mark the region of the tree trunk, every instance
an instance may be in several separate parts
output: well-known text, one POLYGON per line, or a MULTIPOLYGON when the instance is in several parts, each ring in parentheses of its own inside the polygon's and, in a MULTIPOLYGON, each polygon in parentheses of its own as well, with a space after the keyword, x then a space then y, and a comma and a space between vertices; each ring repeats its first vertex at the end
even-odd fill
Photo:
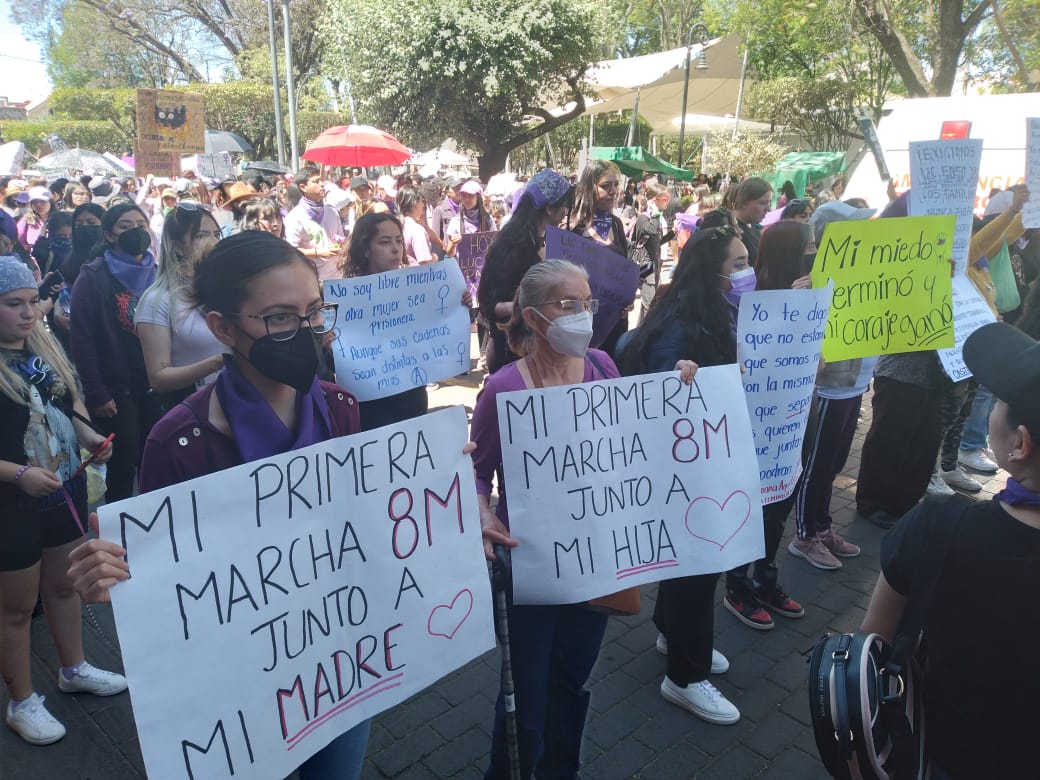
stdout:
POLYGON ((515 147, 498 144, 489 147, 478 159, 480 180, 487 183, 492 176, 504 170, 506 159, 510 151, 515 147))
POLYGON ((900 75, 909 97, 926 97, 934 95, 933 89, 921 65, 920 61, 901 32, 897 29, 888 12, 887 4, 878 0, 861 0, 855 5, 861 20, 869 31, 878 41, 900 75))

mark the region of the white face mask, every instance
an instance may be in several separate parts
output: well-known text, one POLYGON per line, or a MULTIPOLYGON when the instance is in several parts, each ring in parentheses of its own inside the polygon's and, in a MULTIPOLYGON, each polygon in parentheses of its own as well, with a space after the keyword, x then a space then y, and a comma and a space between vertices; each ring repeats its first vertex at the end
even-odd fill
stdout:
POLYGON ((576 357, 584 357, 587 350, 593 334, 593 315, 587 311, 563 316, 551 321, 535 308, 537 314, 550 323, 546 335, 548 342, 558 353, 576 357))

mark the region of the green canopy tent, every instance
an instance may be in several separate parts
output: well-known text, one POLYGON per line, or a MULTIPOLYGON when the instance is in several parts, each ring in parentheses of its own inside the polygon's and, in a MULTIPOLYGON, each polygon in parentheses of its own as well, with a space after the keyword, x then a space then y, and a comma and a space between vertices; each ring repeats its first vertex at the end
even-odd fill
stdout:
POLYGON ((779 196, 780 189, 785 181, 791 181, 798 196, 802 198, 808 185, 837 174, 846 169, 844 152, 790 152, 776 166, 774 170, 759 175, 771 183, 775 194, 779 196))
POLYGON ((656 157, 648 152, 642 147, 591 147, 590 152, 591 159, 610 160, 617 164, 622 173, 633 178, 641 178, 647 173, 657 173, 662 174, 686 181, 693 181, 693 172, 670 164, 656 157))

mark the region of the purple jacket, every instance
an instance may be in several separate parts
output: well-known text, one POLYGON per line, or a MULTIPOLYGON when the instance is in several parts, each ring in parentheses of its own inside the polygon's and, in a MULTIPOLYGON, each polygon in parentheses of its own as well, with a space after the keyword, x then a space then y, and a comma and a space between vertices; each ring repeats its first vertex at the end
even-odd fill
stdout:
MULTIPOLYGON (((516 362, 506 365, 487 377, 482 391, 477 400, 471 423, 471 438, 477 445, 473 460, 477 494, 490 496, 492 489, 492 480, 497 477, 499 499, 497 504, 496 515, 508 529, 508 517, 502 460, 502 451, 497 412, 497 393, 529 389, 520 374, 516 362)), ((601 374, 586 356, 583 382, 617 378, 620 374, 612 359, 604 352, 590 348, 589 352, 606 374, 601 374)))
MULTIPOLYGON (((180 403, 172 409, 152 428, 145 445, 142 463, 139 472, 139 484, 141 492, 148 492, 243 464, 234 439, 220 431, 208 421, 210 398, 216 385, 212 383, 185 399, 191 409, 180 403)), ((358 402, 349 392, 337 385, 322 381, 320 384, 329 409, 333 438, 358 432, 360 428, 358 402)))

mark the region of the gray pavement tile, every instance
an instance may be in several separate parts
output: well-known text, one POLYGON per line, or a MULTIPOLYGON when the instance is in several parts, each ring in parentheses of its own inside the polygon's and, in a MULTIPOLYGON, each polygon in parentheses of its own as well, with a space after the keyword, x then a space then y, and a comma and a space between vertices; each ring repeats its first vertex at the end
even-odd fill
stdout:
POLYGON ((687 741, 705 753, 713 757, 720 756, 735 745, 743 742, 754 729, 754 723, 743 719, 732 725, 717 725, 706 722, 672 705, 676 713, 682 714, 688 721, 690 725, 690 731, 687 741))
POLYGON ((417 728, 427 724, 435 718, 446 712, 452 707, 440 694, 436 688, 431 688, 412 697, 396 707, 383 714, 380 719, 380 723, 397 739, 405 738, 417 728))
POLYGON ((639 708, 623 703, 616 706, 607 714, 603 714, 588 723, 584 732, 586 741, 590 740, 602 750, 607 750, 622 742, 627 743, 631 741, 625 739, 649 720, 648 715, 639 708))
POLYGON ((433 776, 444 778, 453 776, 467 767, 471 762, 473 756, 478 756, 487 751, 489 744, 489 735, 485 732, 478 728, 471 728, 426 757, 424 764, 433 772, 433 776))
POLYGON ((598 780, 619 780, 632 777, 655 757, 655 752, 648 747, 635 740, 628 740, 623 743, 616 744, 583 767, 583 775, 598 780))
POLYGON ((734 780, 738 778, 751 778, 760 773, 767 765, 766 759, 746 747, 742 744, 738 744, 724 753, 697 774, 698 780, 734 780))
POLYGON ((381 772, 388 777, 395 777, 433 752, 443 746, 443 741, 430 726, 422 726, 411 731, 405 739, 400 739, 382 750, 374 754, 369 751, 368 760, 381 772))
POLYGON ((767 768, 758 777, 762 780, 825 780, 830 777, 818 759, 814 755, 810 755, 797 748, 792 747, 785 750, 770 762, 767 768))
POLYGON ((447 742, 451 742, 473 728, 475 724, 479 724, 479 728, 484 733, 486 742, 490 740, 490 731, 493 720, 494 710, 494 703, 482 697, 475 697, 470 700, 454 706, 432 720, 430 724, 439 735, 447 742))
POLYGON ((640 726, 633 732, 633 736, 641 743, 652 749, 656 753, 666 752, 670 747, 679 743, 690 733, 691 725, 687 717, 683 717, 681 711, 675 710, 674 714, 668 713, 668 717, 663 716, 653 717, 640 726))
POLYGON ((687 742, 681 742, 658 754, 652 761, 633 777, 649 780, 688 780, 697 776, 700 769, 710 761, 711 757, 687 742))
MULTIPOLYGON (((806 685, 808 674, 808 663, 806 657, 800 655, 796 656, 790 656, 780 660, 765 673, 766 680, 775 684, 789 691, 802 688, 806 685)), ((776 700, 778 703, 781 697, 778 696, 776 700)))
POLYGON ((779 711, 773 711, 759 722, 750 736, 745 740, 744 744, 756 753, 770 759, 774 758, 789 746, 797 736, 805 731, 805 726, 779 711))
POLYGON ((786 693, 783 689, 769 680, 760 678, 756 683, 731 700, 741 713, 742 720, 746 718, 757 724, 760 723, 778 710, 778 702, 786 693))
POLYGON ((597 713, 602 713, 608 711, 620 702, 624 702, 628 697, 642 686, 641 682, 633 677, 624 670, 618 670, 597 681, 595 685, 595 692, 590 701, 590 708, 597 713))

